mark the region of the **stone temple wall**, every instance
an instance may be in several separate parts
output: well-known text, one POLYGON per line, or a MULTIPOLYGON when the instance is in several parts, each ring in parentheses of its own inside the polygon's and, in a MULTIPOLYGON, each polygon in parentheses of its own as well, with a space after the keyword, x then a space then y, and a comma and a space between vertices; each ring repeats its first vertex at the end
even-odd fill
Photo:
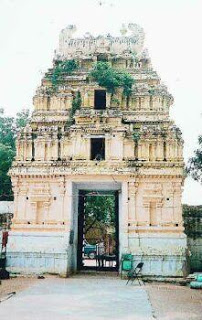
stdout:
POLYGON ((145 262, 143 271, 145 275, 168 277, 180 277, 186 273, 186 237, 183 226, 181 200, 182 187, 184 178, 183 145, 181 133, 169 116, 169 112, 173 99, 152 67, 148 53, 144 46, 144 33, 141 27, 131 23, 128 27, 129 37, 123 29, 120 37, 114 37, 110 35, 93 37, 88 33, 82 38, 72 38, 76 28, 70 25, 60 33, 59 47, 55 53, 52 67, 47 71, 33 99, 34 109, 31 121, 19 135, 17 141, 17 154, 10 173, 12 180, 14 195, 14 217, 10 234, 7 254, 10 271, 22 273, 45 272, 64 274, 77 271, 78 213, 78 194, 79 188, 119 190, 119 258, 124 253, 132 253, 135 260, 145 262), (107 62, 114 69, 131 75, 134 80, 130 95, 126 96, 121 86, 112 94, 98 84, 91 76, 91 71, 95 63, 101 61, 107 62), (92 157, 93 143, 94 139, 102 139, 105 148, 104 155, 100 159, 92 157), (96 108, 96 91, 100 89, 105 96, 106 103, 103 108, 96 108), (70 72, 64 69, 58 76, 57 72, 67 61, 71 63, 76 62, 77 68, 70 72), (80 107, 73 113, 73 107, 79 93, 80 107), (74 234, 73 241, 69 239, 72 230, 74 234))

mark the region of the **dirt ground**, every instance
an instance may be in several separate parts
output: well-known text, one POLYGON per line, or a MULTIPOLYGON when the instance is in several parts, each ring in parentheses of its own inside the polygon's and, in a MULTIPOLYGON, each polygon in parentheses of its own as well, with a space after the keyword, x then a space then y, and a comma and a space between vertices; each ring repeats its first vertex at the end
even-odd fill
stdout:
POLYGON ((178 285, 170 284, 162 284, 153 283, 151 284, 146 284, 145 287, 149 295, 150 301, 152 305, 154 311, 154 315, 157 319, 168 320, 202 320, 202 290, 191 289, 188 287, 178 285))
POLYGON ((35 278, 16 277, 18 278, 12 278, 8 280, 1 280, 0 291, 0 300, 10 293, 12 292, 16 292, 16 293, 25 289, 29 287, 34 283, 39 280, 35 278))
MULTIPOLYGON (((148 293, 149 297, 154 313, 154 318, 162 320, 202 320, 202 290, 195 290, 188 287, 178 285, 161 283, 145 283, 144 287, 148 293)), ((0 300, 7 295, 12 292, 18 292, 26 289, 34 284, 38 281, 44 281, 36 278, 17 277, 9 280, 2 280, 0 287, 0 300)))

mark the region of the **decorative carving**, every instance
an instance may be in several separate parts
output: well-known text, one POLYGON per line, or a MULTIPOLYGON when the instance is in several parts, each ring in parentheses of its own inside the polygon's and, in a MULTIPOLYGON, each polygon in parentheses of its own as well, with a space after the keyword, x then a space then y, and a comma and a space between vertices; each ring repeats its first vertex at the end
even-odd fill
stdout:
POLYGON ((112 37, 111 35, 94 37, 89 33, 85 34, 84 38, 72 38, 73 33, 76 31, 76 27, 73 25, 71 25, 61 31, 59 43, 59 49, 55 53, 55 58, 56 60, 74 57, 91 58, 92 54, 109 52, 110 54, 117 55, 126 55, 130 56, 131 51, 139 55, 141 54, 143 48, 145 35, 144 34, 143 28, 136 24, 130 23, 128 26, 129 31, 131 31, 131 35, 128 37, 126 37, 127 29, 123 23, 121 30, 122 37, 112 37))
MULTIPOLYGON (((166 86, 162 84, 158 75, 152 68, 147 50, 144 47, 144 30, 136 24, 131 23, 127 26, 122 24, 121 36, 116 37, 111 35, 94 37, 90 33, 86 33, 83 38, 72 38, 77 29, 73 24, 61 31, 58 49, 55 53, 53 67, 47 71, 33 99, 34 109, 31 121, 18 135, 16 148, 17 152, 16 159, 10 172, 12 178, 15 198, 15 218, 14 228, 22 222, 27 223, 25 217, 30 216, 29 221, 48 231, 48 224, 55 230, 72 206, 71 188, 66 192, 66 182, 79 181, 96 181, 98 185, 102 181, 112 181, 117 184, 128 184, 127 196, 121 197, 129 199, 121 207, 120 215, 134 227, 143 226, 138 229, 126 228, 126 232, 152 232, 158 226, 163 234, 168 226, 172 232, 173 223, 181 220, 181 183, 183 179, 183 161, 182 154, 183 142, 180 131, 169 118, 169 108, 174 101, 166 86), (113 68, 124 70, 136 79, 130 96, 126 98, 123 94, 123 88, 119 88, 112 96, 110 92, 104 92, 105 100, 105 109, 99 110, 94 109, 95 99, 95 90, 106 90, 98 86, 89 75, 94 62, 106 60, 113 68), (78 63, 78 67, 75 71, 62 73, 58 86, 54 87, 53 78, 55 70, 62 60, 73 60, 78 63), (105 138, 105 159, 101 161, 91 161, 91 138, 105 138), (72 106, 73 98, 79 90, 81 98, 80 109, 73 113, 72 106)), ((29 230, 30 226, 27 224, 25 229, 29 230)))

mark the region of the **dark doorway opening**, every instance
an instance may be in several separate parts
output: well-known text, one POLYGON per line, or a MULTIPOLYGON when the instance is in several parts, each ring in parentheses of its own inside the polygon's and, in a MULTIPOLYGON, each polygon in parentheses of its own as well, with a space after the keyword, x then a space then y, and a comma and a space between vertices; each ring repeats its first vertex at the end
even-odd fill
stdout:
POLYGON ((86 191, 82 190, 79 192, 78 227, 78 239, 77 262, 78 270, 86 270, 90 269, 95 270, 107 270, 111 271, 118 270, 119 266, 119 240, 118 217, 118 191, 86 191))
POLYGON ((98 161, 105 160, 105 138, 92 138, 91 141, 91 160, 96 160, 98 161))
POLYGON ((108 58, 106 54, 99 54, 97 57, 97 61, 106 62, 108 61, 108 58))
POLYGON ((101 110, 106 109, 106 91, 104 90, 95 90, 94 95, 94 108, 98 110, 101 110))

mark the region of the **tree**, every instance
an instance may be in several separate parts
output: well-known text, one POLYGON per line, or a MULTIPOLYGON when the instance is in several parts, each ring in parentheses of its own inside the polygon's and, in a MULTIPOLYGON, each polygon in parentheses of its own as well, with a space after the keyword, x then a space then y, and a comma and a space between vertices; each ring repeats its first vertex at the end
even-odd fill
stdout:
POLYGON ((30 119, 30 113, 29 109, 23 109, 23 110, 17 113, 16 118, 16 129, 19 129, 24 128, 30 119))
POLYGON ((113 193, 104 194, 101 192, 93 194, 95 192, 92 192, 92 195, 87 195, 85 199, 85 236, 86 240, 93 239, 94 242, 96 238, 104 238, 106 231, 106 227, 113 227, 115 224, 115 198, 113 193))
POLYGON ((6 200, 12 200, 13 198, 10 178, 7 173, 10 168, 15 155, 15 151, 11 146, 0 143, 0 199, 1 201, 6 200))
POLYGON ((190 157, 187 168, 187 172, 191 175, 193 179, 197 181, 202 182, 202 136, 201 134, 198 138, 199 147, 198 149, 194 151, 194 155, 191 159, 190 157))
POLYGON ((1 144, 10 146, 14 148, 15 148, 15 132, 14 119, 13 117, 9 117, 4 115, 4 110, 2 107, 0 110, 0 142, 1 144))
POLYGON ((15 140, 18 132, 21 128, 25 127, 29 119, 29 110, 25 109, 18 113, 17 112, 16 118, 7 116, 6 117, 2 108, 0 110, 0 201, 7 200, 12 200, 13 196, 11 182, 9 175, 8 177, 8 172, 12 164, 12 162, 15 156, 15 140))

